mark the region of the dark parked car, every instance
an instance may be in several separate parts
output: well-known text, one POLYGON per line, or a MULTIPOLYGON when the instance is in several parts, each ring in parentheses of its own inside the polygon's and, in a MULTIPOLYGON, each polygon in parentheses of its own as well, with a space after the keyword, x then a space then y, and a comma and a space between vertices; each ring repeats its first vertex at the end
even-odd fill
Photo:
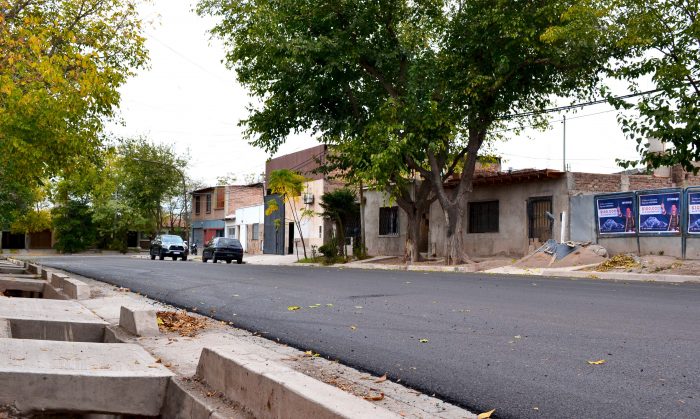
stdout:
POLYGON ((215 237, 208 242, 202 250, 202 260, 205 264, 210 258, 214 264, 215 263, 220 260, 224 260, 228 263, 232 263, 232 260, 236 260, 238 264, 242 264, 243 252, 243 248, 239 240, 231 238, 215 237))
POLYGON ((187 260, 189 252, 185 243, 182 238, 176 235, 159 235, 151 242, 150 249, 150 256, 153 261, 157 256, 161 261, 166 257, 171 257, 175 260, 180 257, 183 261, 187 260))

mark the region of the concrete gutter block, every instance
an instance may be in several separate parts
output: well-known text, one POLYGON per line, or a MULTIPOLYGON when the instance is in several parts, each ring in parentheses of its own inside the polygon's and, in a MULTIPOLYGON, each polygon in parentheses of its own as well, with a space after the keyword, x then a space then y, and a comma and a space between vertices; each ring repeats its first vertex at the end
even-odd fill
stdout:
POLYGON ((29 264, 27 267, 27 269, 30 273, 38 275, 42 275, 41 274, 42 269, 40 265, 34 264, 29 264))
POLYGON ((64 274, 55 272, 52 272, 50 278, 48 279, 49 283, 55 287, 60 288, 64 287, 63 286, 63 281, 68 278, 68 276, 64 274))
POLYGON ((220 391, 229 399, 245 407, 257 418, 311 417, 324 419, 337 418, 400 418, 396 414, 294 370, 286 366, 263 358, 255 354, 236 353, 232 348, 203 348, 197 370, 197 376, 213 389, 220 391))
POLYGON ((90 290, 89 286, 81 281, 72 278, 66 277, 62 282, 62 288, 64 293, 71 298, 79 300, 86 299, 90 299, 90 290))
POLYGON ((120 313, 119 325, 128 332, 137 336, 156 336, 160 333, 158 328, 155 310, 146 310, 130 308, 122 305, 120 313))
POLYGON ((0 405, 13 405, 22 413, 41 411, 82 412, 105 412, 128 415, 156 416, 160 414, 168 384, 173 374, 159 363, 140 346, 131 344, 84 343, 13 339, 0 339, 0 351, 4 356, 0 358, 0 405))
POLYGON ((12 338, 11 327, 9 320, 5 319, 0 319, 0 338, 12 338))

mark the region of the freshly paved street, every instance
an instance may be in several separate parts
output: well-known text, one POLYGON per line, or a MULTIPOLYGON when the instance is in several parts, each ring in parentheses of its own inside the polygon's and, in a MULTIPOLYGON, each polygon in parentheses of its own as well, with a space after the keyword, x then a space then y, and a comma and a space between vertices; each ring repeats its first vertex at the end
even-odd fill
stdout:
POLYGON ((195 262, 155 261, 116 256, 112 257, 66 257, 40 258, 41 263, 128 288, 164 302, 187 308, 197 307, 197 311, 269 337, 379 375, 388 372, 389 378, 478 412, 496 408, 497 417, 616 418, 697 418, 700 411, 700 285, 630 283, 474 274, 454 274, 303 267, 232 265, 195 262), (589 365, 587 361, 606 360, 602 365, 589 365), (300 310, 290 311, 287 306, 301 306, 300 310))

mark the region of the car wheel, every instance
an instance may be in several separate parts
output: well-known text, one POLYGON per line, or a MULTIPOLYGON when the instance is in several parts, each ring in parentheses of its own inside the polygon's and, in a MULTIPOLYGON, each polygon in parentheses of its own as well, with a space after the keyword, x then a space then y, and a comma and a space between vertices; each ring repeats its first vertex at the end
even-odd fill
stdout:
POLYGON ((151 260, 155 260, 155 255, 154 254, 150 254, 150 258, 151 260))
POLYGON ((212 259, 212 263, 217 263, 218 261, 216 256, 213 256, 212 259))
POLYGON ((237 259, 237 264, 242 264, 242 258, 238 258, 240 259, 237 259))
POLYGON ((226 259, 226 263, 229 264, 233 261, 230 259, 226 259))
POLYGON ((175 261, 179 258, 176 256, 172 256, 172 260, 175 261))
POLYGON ((207 262, 207 258, 203 257, 202 258, 202 262, 205 263, 207 262))
POLYGON ((165 256, 161 254, 159 257, 159 261, 160 259, 161 261, 165 259, 165 256))
POLYGON ((182 256, 182 261, 187 261, 187 256, 185 255, 186 256, 182 256))

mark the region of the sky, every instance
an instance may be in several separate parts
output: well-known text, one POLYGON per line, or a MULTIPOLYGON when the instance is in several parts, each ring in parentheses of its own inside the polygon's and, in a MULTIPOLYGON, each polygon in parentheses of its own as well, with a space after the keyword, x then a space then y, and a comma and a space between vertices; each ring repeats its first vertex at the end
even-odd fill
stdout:
MULTIPOLYGON (((233 173, 242 184, 247 175, 264 173, 265 161, 270 157, 265 151, 249 145, 238 122, 248 116, 247 106, 255 101, 236 80, 235 72, 223 65, 225 50, 221 41, 212 38, 207 32, 217 21, 213 18, 200 18, 193 10, 196 3, 188 0, 155 0, 140 7, 141 17, 148 22, 146 35, 150 58, 150 68, 140 71, 121 88, 120 123, 111 125, 111 131, 118 136, 126 137, 143 135, 158 143, 172 144, 177 152, 189 154, 191 158, 188 173, 193 178, 208 184, 214 184, 217 177, 233 173)), ((567 113, 566 134, 567 165, 571 171, 609 173, 623 170, 615 165, 615 158, 637 158, 635 143, 625 139, 616 119, 617 113, 608 105, 602 104, 567 113)), ((508 140, 496 145, 495 150, 502 158, 502 169, 546 168, 562 170, 563 113, 551 114, 551 127, 548 131, 527 130, 519 135, 509 134, 508 140)), ((289 138, 276 155, 282 155, 316 145, 316 141, 309 136, 297 135, 289 138)))

